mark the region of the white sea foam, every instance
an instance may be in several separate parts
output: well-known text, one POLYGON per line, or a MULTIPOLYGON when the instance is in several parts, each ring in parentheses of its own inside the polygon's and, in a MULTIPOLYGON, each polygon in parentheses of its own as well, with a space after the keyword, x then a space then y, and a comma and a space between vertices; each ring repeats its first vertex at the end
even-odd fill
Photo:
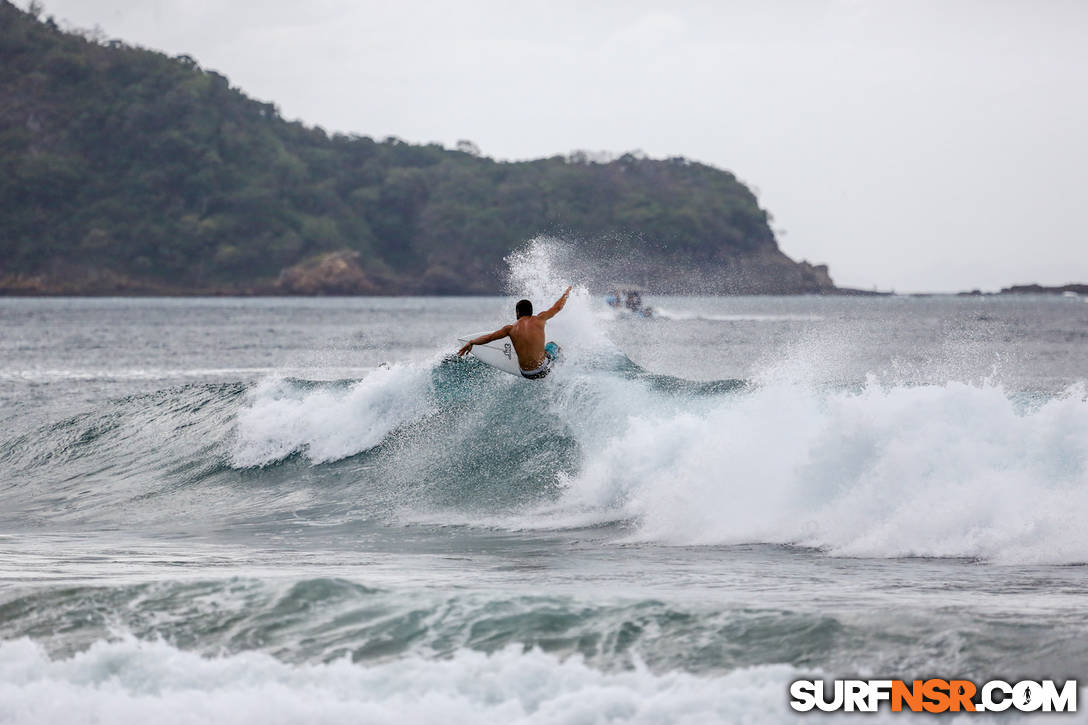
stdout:
MULTIPOLYGON (((657 675, 645 669, 608 673, 587 666, 576 656, 562 661, 548 654, 511 647, 490 655, 464 649, 448 660, 412 656, 372 665, 356 665, 345 659, 326 664, 287 664, 263 654, 249 652, 211 659, 179 650, 165 643, 129 640, 95 643, 90 649, 67 659, 51 659, 38 644, 26 639, 0 643, 0 722, 12 725, 76 725, 87 723, 184 725, 220 722, 261 725, 284 723, 454 724, 477 725, 643 723, 656 725, 738 723, 756 725, 802 721, 788 706, 788 683, 803 673, 786 665, 745 668, 715 678, 673 671, 657 675)), ((883 712, 865 717, 866 722, 912 722, 908 714, 883 712)), ((856 720, 857 714, 819 716, 821 721, 856 720)))
POLYGON ((360 453, 379 444, 393 430, 431 412, 431 374, 429 365, 395 365, 374 369, 366 377, 347 388, 306 388, 279 378, 265 379, 251 391, 249 404, 238 412, 236 437, 232 453, 232 464, 240 467, 261 466, 278 461, 295 452, 301 452, 314 463, 329 462, 360 453))
POLYGON ((998 385, 953 383, 919 387, 883 386, 871 380, 862 392, 821 392, 806 384, 766 384, 750 392, 721 398, 704 409, 655 411, 647 405, 630 411, 609 441, 587 453, 583 468, 567 482, 566 514, 583 523, 587 513, 638 520, 640 539, 687 544, 770 542, 817 546, 841 555, 974 557, 1001 562, 1088 562, 1088 531, 1077 520, 1088 505, 1088 404, 1083 386, 1075 386, 1061 396, 1032 406, 1020 405, 998 385))

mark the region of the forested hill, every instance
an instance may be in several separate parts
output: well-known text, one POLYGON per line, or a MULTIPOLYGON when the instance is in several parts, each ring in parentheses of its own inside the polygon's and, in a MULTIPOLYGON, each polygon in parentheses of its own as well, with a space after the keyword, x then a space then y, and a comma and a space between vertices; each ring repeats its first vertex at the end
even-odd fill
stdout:
POLYGON ((59 29, 51 18, 42 19, 0 0, 0 291, 9 293, 212 292, 472 293, 500 291, 502 257, 535 236, 550 233, 573 239, 601 258, 594 269, 633 281, 658 279, 658 287, 728 292, 807 292, 832 290, 825 268, 795 263, 782 254, 754 195, 730 173, 683 159, 651 160, 628 155, 604 164, 579 155, 513 163, 482 158, 467 142, 457 149, 335 134, 282 119, 274 105, 250 99, 221 76, 186 56, 176 57, 59 29))

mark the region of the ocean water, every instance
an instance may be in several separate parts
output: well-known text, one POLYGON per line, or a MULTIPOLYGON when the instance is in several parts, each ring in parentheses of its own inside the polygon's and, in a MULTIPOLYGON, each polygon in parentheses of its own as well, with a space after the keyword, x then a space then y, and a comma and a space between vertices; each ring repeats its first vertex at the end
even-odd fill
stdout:
MULTIPOLYGON (((647 298, 655 319, 627 319, 579 288, 548 330, 564 347, 565 361, 547 380, 529 383, 453 355, 457 336, 505 325, 518 296, 549 305, 573 275, 539 245, 511 260, 509 298, 164 299, 0 299, 0 723, 343 723, 774 723, 798 720, 788 706, 788 682, 801 677, 1069 679, 1088 676, 1088 304, 1074 298, 647 298)), ((887 712, 866 722, 912 720, 887 712)))

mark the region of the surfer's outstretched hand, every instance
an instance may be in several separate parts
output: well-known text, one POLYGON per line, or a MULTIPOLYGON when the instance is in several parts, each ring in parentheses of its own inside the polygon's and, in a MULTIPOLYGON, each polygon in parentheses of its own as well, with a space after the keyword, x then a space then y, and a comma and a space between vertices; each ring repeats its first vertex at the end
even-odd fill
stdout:
POLYGON ((468 354, 473 346, 473 342, 468 342, 458 350, 457 354, 460 358, 468 354))

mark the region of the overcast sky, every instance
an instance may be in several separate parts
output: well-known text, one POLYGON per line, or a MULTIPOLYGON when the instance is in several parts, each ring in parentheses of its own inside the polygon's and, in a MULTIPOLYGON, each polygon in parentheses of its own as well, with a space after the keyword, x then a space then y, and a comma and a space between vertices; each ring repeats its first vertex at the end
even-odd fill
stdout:
POLYGON ((911 291, 994 289, 1016 282, 1088 282, 1088 2, 1081 0, 750 0, 643 2, 372 2, 361 0, 44 0, 45 14, 146 47, 193 55, 205 68, 218 70, 251 96, 276 103, 285 116, 336 131, 450 145, 469 138, 487 155, 511 160, 582 150, 642 150, 654 157, 681 155, 728 169, 752 187, 773 217, 780 244, 794 258, 827 263, 839 285, 911 291))

